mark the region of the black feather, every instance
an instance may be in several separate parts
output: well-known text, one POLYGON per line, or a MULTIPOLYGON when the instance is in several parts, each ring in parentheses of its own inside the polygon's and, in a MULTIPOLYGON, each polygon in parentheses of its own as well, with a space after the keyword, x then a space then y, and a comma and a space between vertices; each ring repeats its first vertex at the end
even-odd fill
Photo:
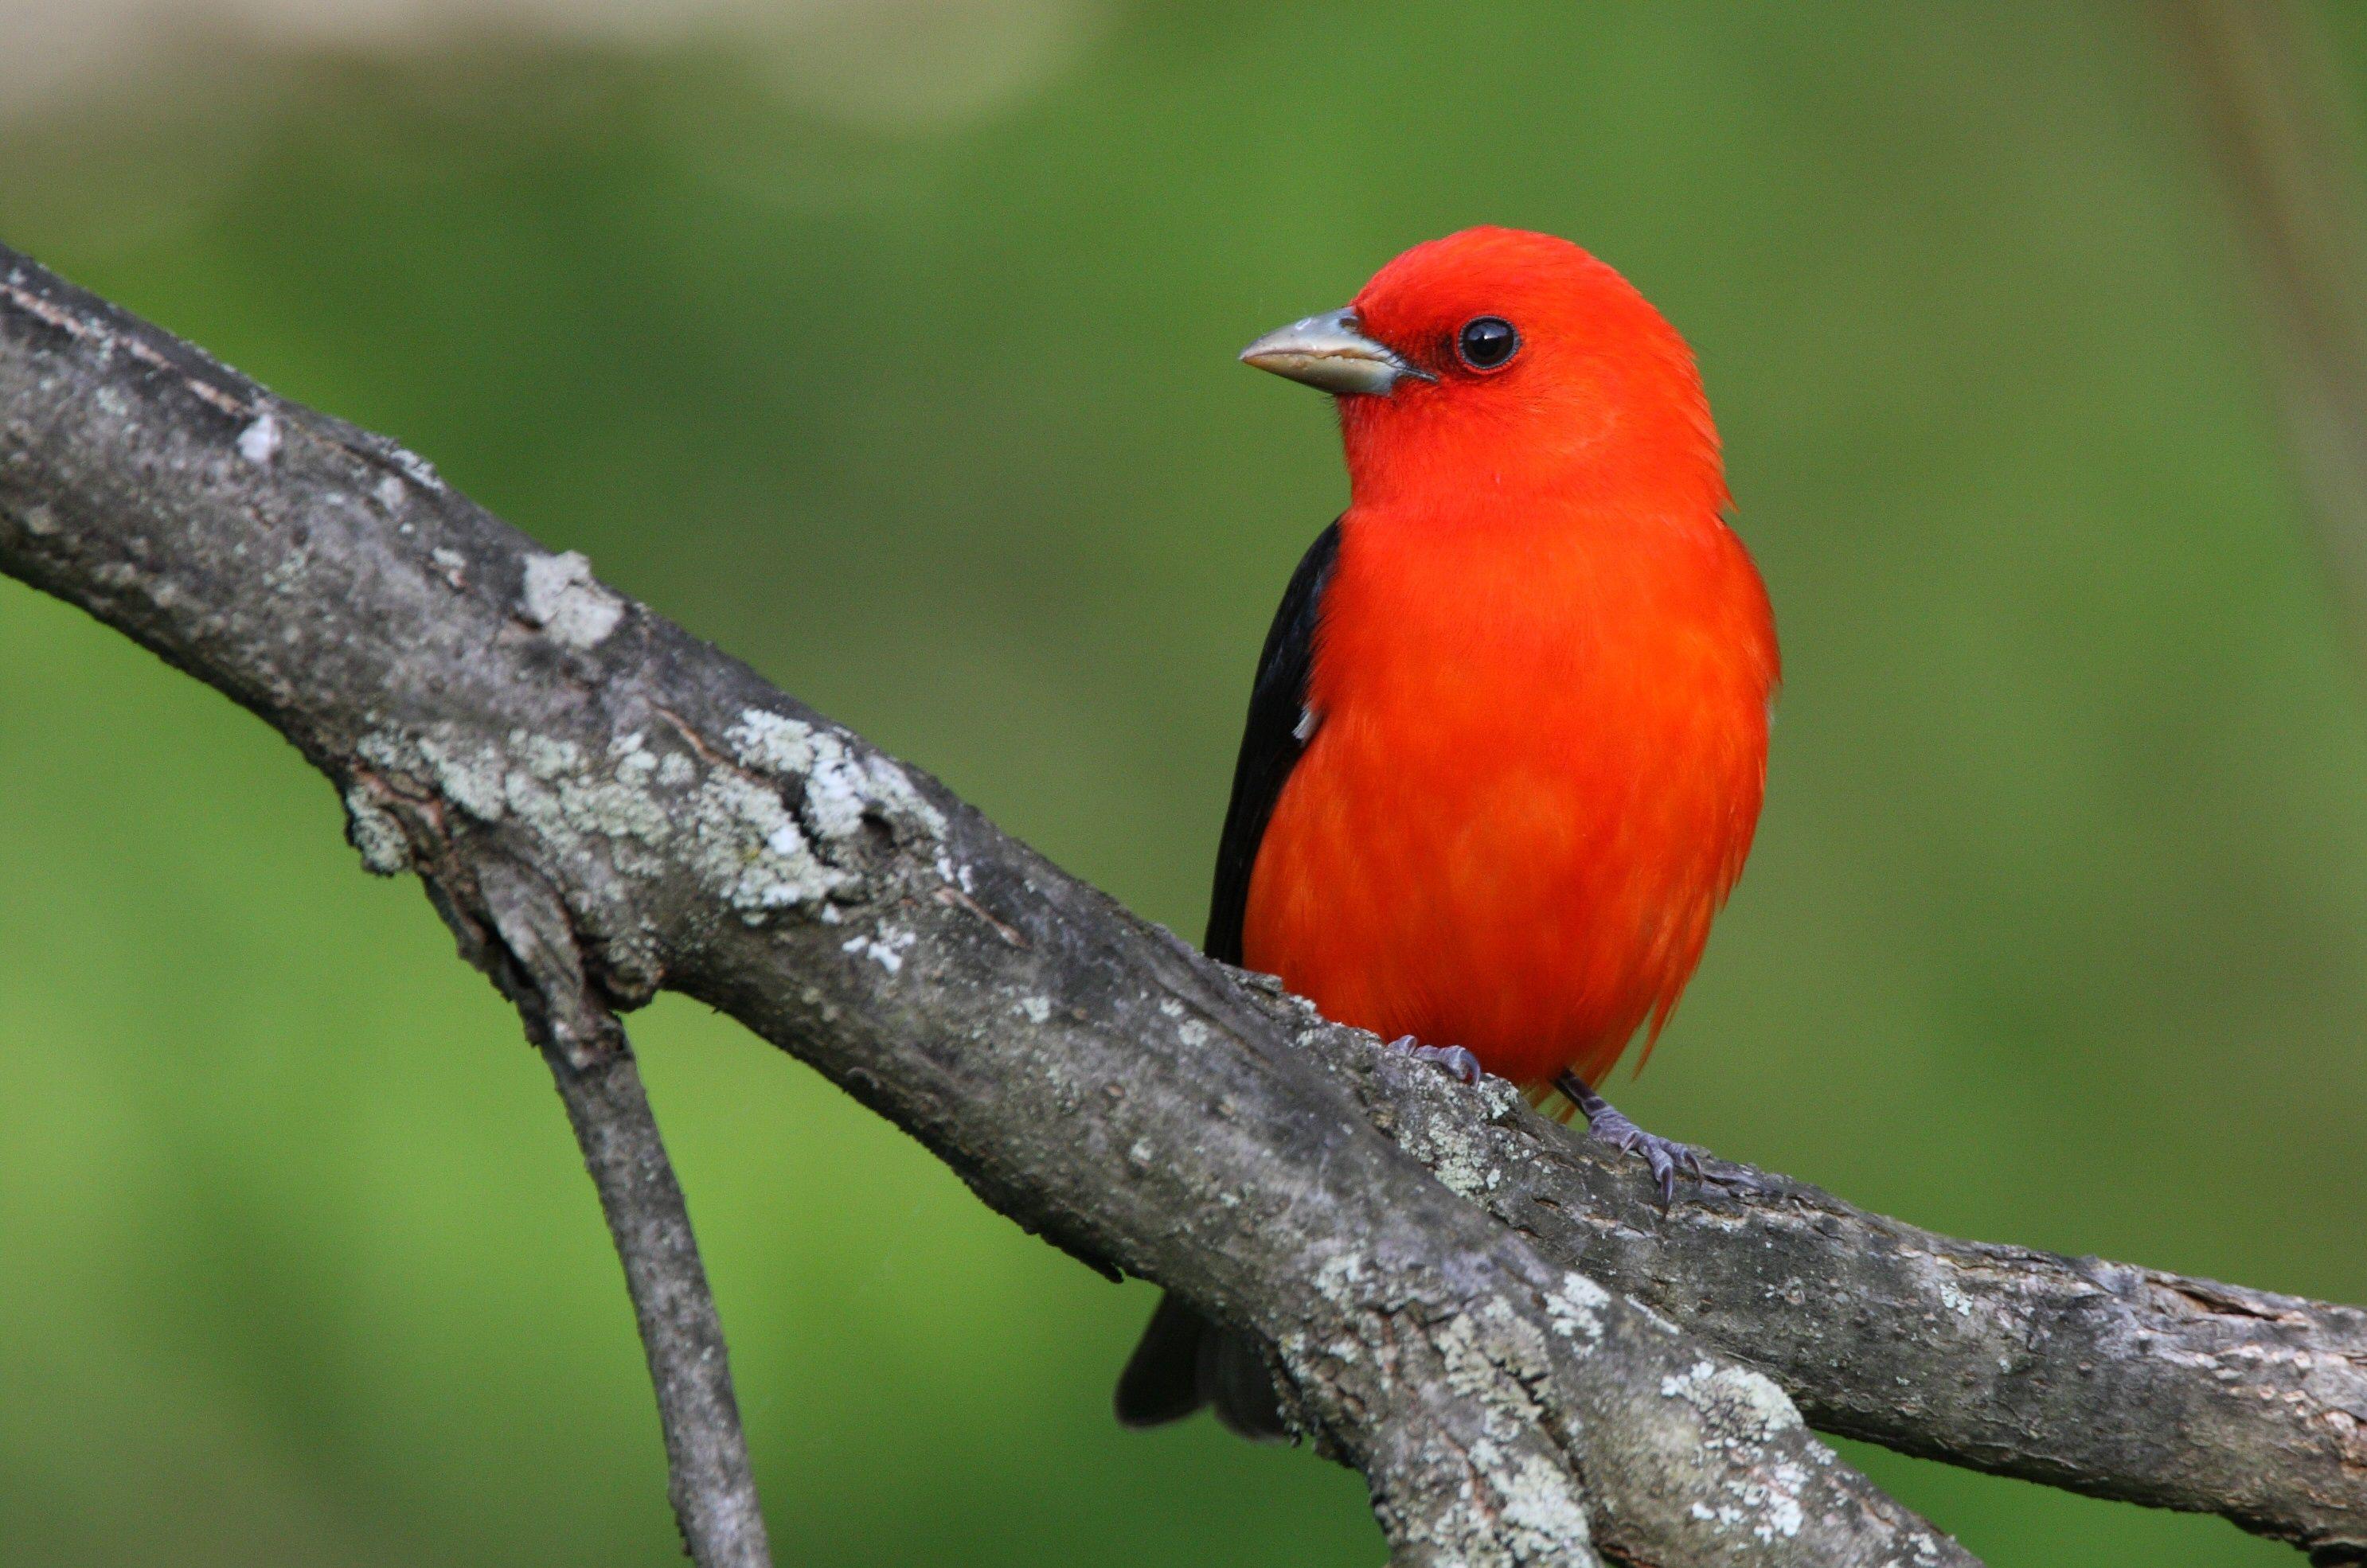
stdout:
POLYGON ((1235 965, 1242 962, 1242 931, 1251 871, 1279 795, 1307 744, 1302 731, 1322 594, 1336 563, 1341 537, 1336 520, 1317 537, 1293 573, 1265 639, 1252 689, 1217 856, 1204 952, 1235 965))
POLYGON ((1186 1417, 1206 1402, 1210 1394, 1201 1373, 1202 1344, 1212 1329, 1204 1317, 1175 1296, 1163 1296, 1120 1377, 1115 1394, 1116 1416, 1120 1424, 1133 1428, 1156 1426, 1186 1417))

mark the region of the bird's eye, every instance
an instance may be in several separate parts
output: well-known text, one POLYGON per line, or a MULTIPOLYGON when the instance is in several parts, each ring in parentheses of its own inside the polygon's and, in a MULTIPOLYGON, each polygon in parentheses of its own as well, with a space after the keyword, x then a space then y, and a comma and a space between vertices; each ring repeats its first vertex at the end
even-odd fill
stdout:
POLYGON ((1519 334, 1510 322, 1499 317, 1484 316, 1470 321, 1461 328, 1456 340, 1457 353, 1466 365, 1475 370, 1485 371, 1497 369, 1508 362, 1521 347, 1519 334))

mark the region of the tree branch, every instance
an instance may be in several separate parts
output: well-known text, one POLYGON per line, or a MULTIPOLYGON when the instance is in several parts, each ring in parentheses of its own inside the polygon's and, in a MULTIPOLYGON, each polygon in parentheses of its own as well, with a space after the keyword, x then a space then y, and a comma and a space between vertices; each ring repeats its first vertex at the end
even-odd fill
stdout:
POLYGON ((624 1270, 658 1404, 670 1474, 670 1497, 686 1547, 697 1568, 771 1568, 770 1551, 730 1380, 726 1342, 682 1195, 621 1024, 589 986, 564 908, 551 888, 530 869, 490 855, 476 865, 481 907, 493 918, 489 932, 459 906, 443 910, 470 956, 517 1006, 551 1072, 598 1196, 624 1270))
POLYGON ((1776 1380, 1815 1427, 1972 1468, 2147 1506, 2222 1515, 2248 1529, 2309 1550, 2317 1564, 2367 1563, 2367 1312, 2106 1261, 1954 1239, 1858 1210, 1809 1185, 1711 1160, 1712 1182, 1663 1214, 1648 1182, 1601 1145, 1563 1137, 1507 1086, 1489 1079, 1486 1096, 1461 1094, 1439 1076, 1386 1055, 1376 1059, 1297 999, 1271 996, 1267 1005, 1291 1021, 1299 1048, 1325 1063, 1379 1127, 1455 1189, 1524 1235, 1545 1258, 1588 1273, 1776 1380))
POLYGON ((78 604, 265 716, 339 785, 366 864, 419 873, 468 947, 471 926, 532 948, 487 902, 485 866, 523 867, 550 893, 587 999, 629 1008, 667 985, 727 1010, 923 1140, 997 1208, 1096 1266, 1151 1277, 1269 1347, 1303 1427, 1365 1476, 1399 1563, 1969 1563, 1972 1560, 1818 1445, 1753 1359, 1791 1384, 1818 1420, 1922 1452, 2169 1506, 2209 1508, 2328 1551, 2367 1540, 2359 1314, 2164 1277, 1935 1238, 1786 1185, 1771 1200, 1715 1197, 1659 1217, 1641 1179, 1532 1114, 1504 1085, 1470 1093, 1229 973, 1051 867, 957 800, 481 512, 392 445, 283 402, 170 338, 0 250, 0 569, 78 604), (2192 1412, 2242 1464, 2219 1477, 2181 1450, 2192 1412))
POLYGON ((183 344, 12 256, 0 256, 0 568, 80 604, 266 717, 339 786, 366 864, 418 873, 470 953, 493 931, 513 961, 565 937, 601 1006, 634 1006, 665 984, 731 1012, 923 1139, 993 1205, 1096 1266, 1156 1279, 1272 1348, 1303 1427, 1365 1476, 1399 1563, 1825 1564, 1972 1562, 1818 1444, 1776 1386, 1536 1252, 1387 1142, 1226 971, 1054 869, 943 790, 795 704, 740 665, 594 581, 580 558, 549 555, 460 496, 402 448, 283 402, 183 344), (561 907, 528 932, 502 908, 499 864, 530 870, 561 907))
POLYGON ((697 1568, 770 1568, 772 1558, 736 1404, 722 1330, 680 1190, 634 1063, 620 1032, 614 1046, 573 1062, 559 1047, 543 1047, 622 1263, 658 1405, 670 1476, 669 1496, 687 1551, 697 1568))

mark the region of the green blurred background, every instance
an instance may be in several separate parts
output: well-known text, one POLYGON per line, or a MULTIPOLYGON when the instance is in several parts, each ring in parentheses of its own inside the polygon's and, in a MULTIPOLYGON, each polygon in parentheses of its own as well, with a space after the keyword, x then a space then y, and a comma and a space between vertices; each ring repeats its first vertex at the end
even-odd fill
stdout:
MULTIPOLYGON (((300 399, 403 438, 484 502, 954 785, 1070 870, 1195 934, 1251 661, 1284 576, 1344 492, 1322 400, 1233 364, 1249 335, 1343 298, 1401 246, 1481 220, 1562 231, 1623 267, 1694 342, 1726 434, 1739 521, 1778 604, 1789 673, 1758 856, 1650 1072, 1618 1096, 1645 1122, 1942 1229, 2366 1301, 2367 727, 2270 419, 2237 256, 2160 42, 2133 6, 1133 5, 1088 0, 607 1, 1 0, 0 235, 300 399)), ((655 1424, 617 1269, 544 1070, 412 886, 359 875, 331 791, 258 724, 74 612, 0 583, 0 1555, 8 1564, 646 1564, 674 1552, 655 1424)), ((1109 1286, 986 1211, 917 1147, 729 1021, 668 999, 635 1021, 731 1335, 755 1462, 784 1563, 1373 1564, 1382 1552, 1353 1474, 1192 1427, 1121 1435, 1105 1398, 1151 1291, 1109 1286)), ((1999 1564, 2297 1562, 2220 1522, 2154 1515, 1852 1449, 1877 1477, 1999 1564)), ((2349 85, 2367 82, 2367 27, 2333 8, 2349 85)))

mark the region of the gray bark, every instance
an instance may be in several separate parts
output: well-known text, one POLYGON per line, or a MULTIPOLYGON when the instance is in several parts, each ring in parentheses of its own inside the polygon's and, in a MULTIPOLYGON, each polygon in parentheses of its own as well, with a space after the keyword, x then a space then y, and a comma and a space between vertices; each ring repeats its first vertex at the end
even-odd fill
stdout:
MULTIPOLYGON (((922 1139, 994 1206, 1096 1267, 1152 1278, 1270 1348, 1304 1428, 1366 1476, 1398 1562, 1966 1563, 1972 1559, 1818 1445, 1770 1371, 1823 1424, 1940 1457, 2168 1506, 2208 1509, 2351 1562, 2367 1536, 2366 1335, 2355 1312, 1928 1235, 1780 1182, 1769 1199, 1715 1196, 1660 1218, 1639 1175, 1538 1119, 1501 1084, 1468 1091, 1217 966, 1010 840, 957 799, 481 512, 401 447, 282 401, 188 347, 0 252, 0 569, 79 604, 263 716, 337 784, 366 864, 420 874, 468 950, 605 1013, 673 987, 730 1011, 922 1139), (548 893, 530 919, 502 908, 505 875, 548 893)), ((728 1382, 702 1419, 729 1424, 728 1382)))
POLYGON ((1455 1189, 1526 1237, 1541 1255, 1602 1280, 1774 1379, 1815 1427, 1972 1468, 2148 1506, 2215 1514, 2310 1551, 2319 1564, 2367 1562, 2367 1312, 2089 1258, 1953 1239, 1855 1209, 1817 1188, 1713 1158, 1709 1181, 1665 1213, 1634 1168, 1595 1144, 1565 1138, 1501 1082, 1476 1099, 1411 1065, 1369 1054, 1297 999, 1270 996, 1268 1005, 1292 1021, 1300 1049, 1326 1063, 1379 1127, 1455 1189))

